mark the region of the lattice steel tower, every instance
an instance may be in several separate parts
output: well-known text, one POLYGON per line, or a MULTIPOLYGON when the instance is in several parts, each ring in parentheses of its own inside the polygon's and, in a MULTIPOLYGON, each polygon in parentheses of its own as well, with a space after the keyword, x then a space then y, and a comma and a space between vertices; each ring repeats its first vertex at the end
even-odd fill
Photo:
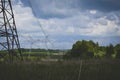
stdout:
POLYGON ((3 59, 1 60, 8 58, 9 58, 10 61, 13 61, 15 59, 22 59, 22 55, 21 53, 19 41, 17 32, 16 27, 14 16, 12 7, 11 2, 11 0, 0 0, 0 59, 3 59))

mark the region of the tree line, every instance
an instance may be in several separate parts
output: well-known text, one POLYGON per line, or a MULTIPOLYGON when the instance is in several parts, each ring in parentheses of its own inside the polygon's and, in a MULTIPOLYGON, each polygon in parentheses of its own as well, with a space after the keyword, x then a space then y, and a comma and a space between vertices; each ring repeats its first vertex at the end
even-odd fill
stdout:
POLYGON ((114 45, 110 44, 107 46, 100 46, 97 41, 96 43, 91 40, 89 41, 83 40, 81 41, 77 41, 74 45, 73 43, 72 49, 67 52, 64 56, 65 59, 74 58, 86 59, 95 58, 106 58, 110 59, 115 58, 120 58, 120 44, 114 45))

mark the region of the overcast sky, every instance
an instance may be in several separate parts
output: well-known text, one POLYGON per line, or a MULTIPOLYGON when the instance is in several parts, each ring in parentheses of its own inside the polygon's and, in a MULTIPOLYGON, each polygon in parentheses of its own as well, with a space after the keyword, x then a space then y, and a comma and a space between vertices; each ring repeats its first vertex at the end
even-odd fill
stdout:
POLYGON ((100 45, 109 45, 110 43, 115 44, 120 43, 120 0, 13 0, 13 8, 15 15, 16 23, 18 31, 20 38, 21 46, 30 48, 30 46, 35 48, 36 46, 42 48, 46 48, 46 47, 50 48, 59 49, 70 49, 72 46, 72 44, 79 40, 92 40, 96 42, 99 42, 100 45), (44 43, 47 42, 47 44, 44 43))

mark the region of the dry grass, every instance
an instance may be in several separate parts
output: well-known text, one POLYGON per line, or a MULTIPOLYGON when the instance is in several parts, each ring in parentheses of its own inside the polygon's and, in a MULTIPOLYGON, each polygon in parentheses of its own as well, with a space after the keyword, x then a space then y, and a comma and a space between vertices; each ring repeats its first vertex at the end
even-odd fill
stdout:
MULTIPOLYGON (((78 78, 79 70, 80 66, 80 62, 78 61, 60 61, 58 62, 50 62, 30 63, 24 63, 10 64, 0 63, 0 80, 77 80, 78 78)), ((120 71, 120 61, 118 60, 87 60, 83 60, 83 62, 82 67, 80 80, 120 80, 120 75, 119 77, 120 71)))

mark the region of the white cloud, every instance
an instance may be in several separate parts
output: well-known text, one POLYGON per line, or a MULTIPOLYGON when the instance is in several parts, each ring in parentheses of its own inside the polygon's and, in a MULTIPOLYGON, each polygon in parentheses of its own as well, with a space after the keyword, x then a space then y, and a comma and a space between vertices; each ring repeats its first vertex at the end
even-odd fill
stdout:
POLYGON ((116 24, 116 21, 112 21, 105 18, 107 17, 104 16, 98 19, 96 19, 96 21, 90 23, 89 26, 91 26, 92 31, 90 35, 95 36, 120 36, 119 32, 120 34, 120 26, 116 24))
POLYGON ((41 24, 45 27, 45 29, 48 33, 54 35, 52 34, 61 35, 78 35, 81 36, 79 35, 87 36, 85 35, 90 36, 120 36, 120 29, 119 25, 116 24, 116 21, 113 21, 106 19, 106 16, 103 16, 97 19, 93 18, 90 17, 88 13, 88 15, 82 14, 83 15, 79 14, 81 15, 77 15, 73 17, 68 18, 58 19, 55 18, 47 20, 45 19, 40 19, 41 24))
POLYGON ((39 27, 39 23, 37 22, 37 18, 34 16, 30 7, 26 7, 19 5, 14 5, 13 7, 14 9, 15 19, 18 30, 19 31, 20 31, 27 34, 28 32, 30 36, 31 35, 34 36, 31 34, 38 35, 39 32, 39 35, 43 35, 41 32, 41 28, 39 27))
MULTIPOLYGON (((33 41, 37 41, 38 40, 46 38, 45 37, 42 31, 41 30, 41 29, 38 22, 37 23, 37 18, 34 16, 30 7, 24 7, 24 6, 20 4, 16 4, 14 5, 13 6, 14 13, 15 15, 15 19, 16 23, 19 36, 21 45, 23 46, 21 47, 30 47, 30 46, 32 42, 33 41), (33 39, 32 41, 31 38, 30 37, 34 38, 33 39), (31 41, 30 43, 30 39, 31 41)), ((40 45, 43 45, 45 47, 44 43, 42 44, 40 45)))
MULTIPOLYGON (((37 40, 43 38, 43 36, 45 40, 45 36, 44 36, 39 24, 37 21, 37 19, 38 19, 46 33, 49 34, 50 38, 52 36, 51 40, 54 41, 56 49, 57 48, 71 48, 71 46, 70 45, 74 44, 73 43, 65 41, 64 40, 60 42, 57 40, 60 40, 64 38, 61 36, 65 36, 68 37, 69 35, 74 42, 76 40, 72 38, 72 37, 76 36, 80 38, 82 36, 101 37, 116 36, 120 36, 120 27, 117 23, 120 21, 116 18, 118 17, 114 14, 114 16, 116 20, 111 20, 107 19, 105 15, 101 15, 101 13, 96 11, 96 10, 85 11, 83 12, 80 10, 74 9, 72 8, 71 10, 66 8, 64 8, 64 4, 62 8, 58 7, 56 8, 54 4, 53 7, 48 6, 44 7, 42 7, 43 11, 47 14, 60 14, 69 15, 69 17, 63 18, 58 18, 60 17, 46 19, 42 18, 37 18, 34 16, 30 7, 26 7, 24 6, 20 3, 21 4, 14 5, 14 10, 16 22, 19 33, 23 33, 21 34, 25 37, 20 36, 20 38, 23 43, 23 45, 26 45, 23 39, 27 38, 29 39, 28 35, 34 37, 32 38, 37 40), (100 15, 100 17, 98 18, 93 17, 96 15, 100 15), (63 45, 65 44, 66 46, 63 45), (45 8, 47 7, 47 9, 45 8)), ((111 15, 111 13, 108 13, 108 15, 111 15)), ((46 47, 45 46, 43 43, 42 46, 46 47)), ((43 3, 42 5, 44 5, 43 3)))
POLYGON ((95 10, 90 10, 90 14, 96 14, 98 12, 95 10))
POLYGON ((68 27, 67 32, 72 33, 74 33, 75 32, 74 27, 68 27))

